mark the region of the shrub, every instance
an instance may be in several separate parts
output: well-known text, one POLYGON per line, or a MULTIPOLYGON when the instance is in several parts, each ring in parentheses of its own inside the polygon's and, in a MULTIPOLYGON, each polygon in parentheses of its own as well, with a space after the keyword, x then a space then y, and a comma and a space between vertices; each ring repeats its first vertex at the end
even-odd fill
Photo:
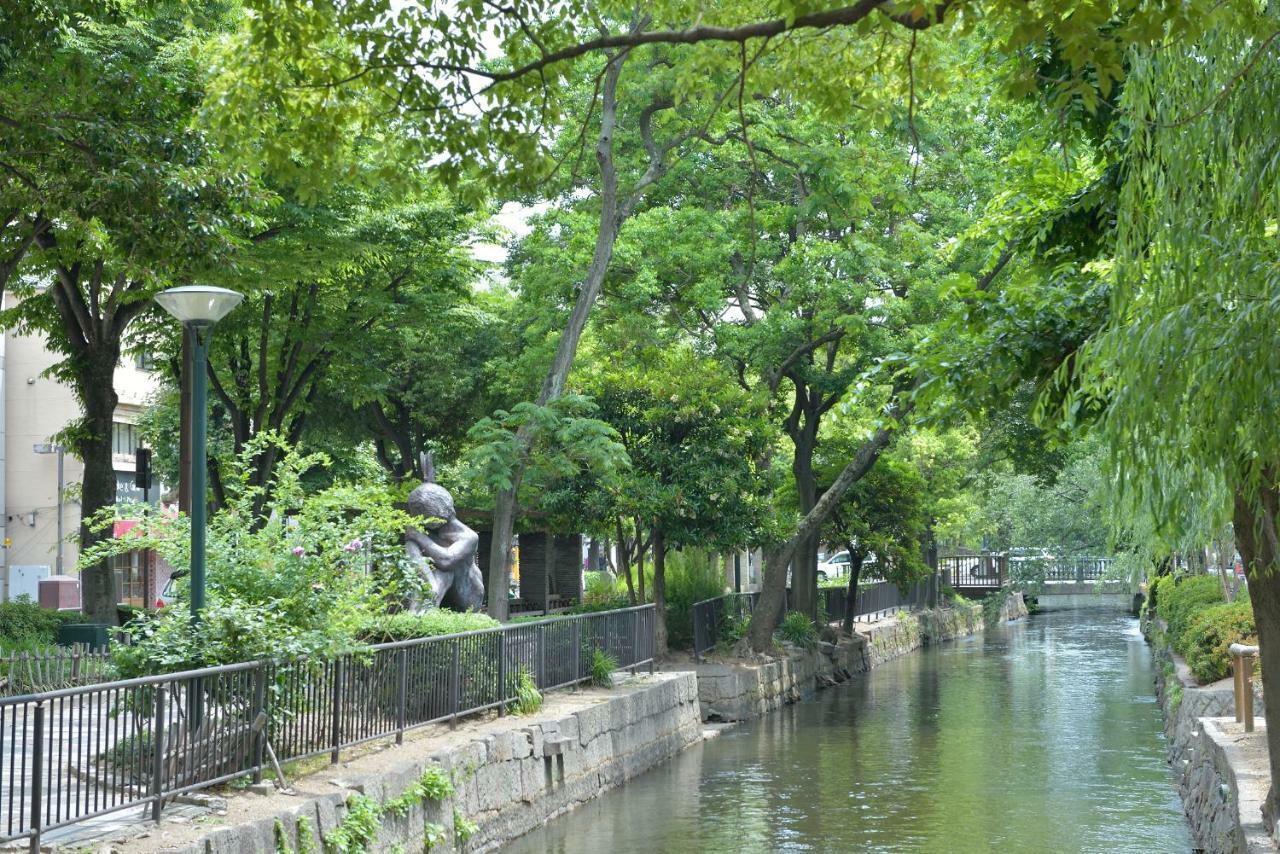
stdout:
POLYGON ((787 614, 776 632, 783 640, 803 649, 811 649, 816 646, 819 638, 816 628, 808 616, 800 612, 792 611, 787 614))
POLYGON ((1179 652, 1183 650, 1183 636, 1195 615, 1204 610, 1223 601, 1223 597, 1220 580, 1215 576, 1207 575, 1197 575, 1182 578, 1170 587, 1167 582, 1161 584, 1157 597, 1158 612, 1168 623, 1170 641, 1179 652))
MULTIPOLYGON (((228 500, 208 523, 208 606, 199 629, 192 629, 184 604, 139 618, 122 629, 134 646, 115 645, 123 676, 131 676, 269 657, 334 654, 351 648, 359 631, 374 617, 402 605, 406 598, 424 595, 418 567, 406 557, 401 538, 413 518, 393 508, 392 498, 384 488, 372 485, 338 485, 310 495, 303 489, 303 475, 328 463, 322 455, 300 455, 275 436, 263 434, 249 444, 227 476, 228 500), (250 484, 248 473, 255 457, 270 445, 282 451, 269 496, 250 484)), ((103 540, 81 553, 81 567, 127 551, 152 548, 176 569, 189 569, 189 519, 141 505, 122 505, 95 515, 87 524, 106 531, 117 517, 139 520, 127 536, 103 540)), ((186 582, 178 585, 180 600, 186 596, 186 582)))
POLYGON ((39 607, 28 595, 21 595, 10 601, 0 603, 0 651, 27 649, 54 644, 59 626, 63 624, 85 620, 84 615, 78 612, 63 612, 39 607))
POLYGON ((665 572, 666 586, 666 622, 669 647, 675 649, 688 649, 692 647, 693 638, 692 609, 695 603, 722 595, 725 589, 724 580, 714 560, 708 559, 708 554, 696 549, 688 549, 678 552, 670 552, 667 557, 665 572))
POLYGON ((598 647, 592 651, 591 666, 591 684, 600 687, 609 688, 613 686, 612 674, 618 668, 618 661, 611 655, 598 647))
POLYGON ((485 614, 477 612, 457 612, 441 608, 435 608, 421 614, 406 612, 392 614, 372 615, 355 629, 355 638, 368 643, 381 643, 472 631, 499 626, 499 622, 485 614))
POLYGON ((1192 619, 1183 637, 1183 646, 1181 650, 1191 671, 1199 682, 1203 683, 1215 681, 1228 675, 1231 665, 1229 648, 1232 643, 1256 643, 1256 628, 1251 605, 1245 601, 1219 604, 1198 612, 1192 619))
POLYGON ((583 604, 591 604, 615 599, 618 593, 615 581, 607 572, 585 572, 584 577, 584 583, 583 604))

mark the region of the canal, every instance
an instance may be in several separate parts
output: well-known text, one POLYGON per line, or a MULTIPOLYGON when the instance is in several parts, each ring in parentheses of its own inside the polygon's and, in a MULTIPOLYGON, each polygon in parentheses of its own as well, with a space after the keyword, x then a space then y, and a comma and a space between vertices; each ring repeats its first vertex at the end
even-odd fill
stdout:
POLYGON ((1190 838, 1165 759, 1160 717, 1153 695, 1153 661, 1132 617, 1101 610, 1050 612, 970 638, 912 653, 760 721, 732 729, 511 844, 505 852, 585 854, 632 852, 914 851, 935 852, 1190 852, 1190 838))

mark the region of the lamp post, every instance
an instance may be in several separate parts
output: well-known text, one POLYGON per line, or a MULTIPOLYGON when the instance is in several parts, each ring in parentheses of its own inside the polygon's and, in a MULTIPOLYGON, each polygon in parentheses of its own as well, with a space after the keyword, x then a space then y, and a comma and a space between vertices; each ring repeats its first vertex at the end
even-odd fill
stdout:
POLYGON ((64 568, 63 554, 64 530, 64 461, 65 449, 61 444, 43 443, 38 443, 33 446, 35 454, 57 454, 57 524, 56 569, 55 574, 61 576, 64 568))
POLYGON ((190 331, 194 344, 191 370, 192 398, 191 409, 192 451, 189 471, 184 473, 190 480, 191 507, 190 606, 193 623, 198 622, 205 603, 206 480, 207 388, 207 349, 213 326, 243 301, 243 294, 226 289, 208 286, 184 286, 165 290, 156 295, 156 302, 190 331))

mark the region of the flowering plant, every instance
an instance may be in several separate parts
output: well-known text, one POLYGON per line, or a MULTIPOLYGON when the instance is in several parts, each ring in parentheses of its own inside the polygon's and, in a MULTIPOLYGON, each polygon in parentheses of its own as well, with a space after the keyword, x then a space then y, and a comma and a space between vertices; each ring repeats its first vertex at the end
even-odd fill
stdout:
MULTIPOLYGON (((210 517, 207 533, 207 607, 199 627, 192 628, 185 603, 187 590, 186 574, 178 585, 178 605, 138 619, 122 629, 131 643, 115 647, 126 675, 285 655, 338 652, 357 644, 353 639, 370 620, 395 610, 411 595, 422 595, 424 580, 405 554, 401 537, 413 519, 395 508, 385 486, 370 484, 340 484, 308 496, 302 486, 302 475, 329 462, 323 454, 300 454, 276 436, 264 433, 247 446, 231 473, 226 504, 210 517), (282 454, 273 480, 264 486, 252 486, 247 478, 252 458, 274 443, 282 454)), ((190 521, 185 515, 156 511, 146 505, 126 504, 105 511, 90 522, 106 530, 119 519, 137 520, 126 537, 105 540, 81 554, 81 567, 135 549, 153 549, 179 572, 190 567, 190 521)))

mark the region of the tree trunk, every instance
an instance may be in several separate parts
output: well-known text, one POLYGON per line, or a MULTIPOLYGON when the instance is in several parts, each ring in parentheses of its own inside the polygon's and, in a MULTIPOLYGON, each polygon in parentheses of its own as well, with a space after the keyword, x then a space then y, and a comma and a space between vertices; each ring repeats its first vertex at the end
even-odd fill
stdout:
MULTIPOLYGON (((892 425, 881 426, 858 451, 813 508, 801 521, 792 537, 781 545, 766 552, 765 558, 763 588, 751 621, 748 637, 753 651, 763 652, 771 648, 773 635, 786 603, 786 577, 788 564, 793 560, 800 541, 815 535, 836 508, 848 489, 868 472, 888 445, 892 436, 892 425)), ((895 422, 906 416, 905 408, 896 413, 895 422)))
MULTIPOLYGON (((620 224, 617 175, 613 160, 613 137, 616 124, 618 78, 627 53, 623 51, 610 58, 601 88, 601 117, 595 155, 601 172, 600 210, 597 235, 592 259, 566 326, 560 337, 556 353, 537 400, 538 405, 543 406, 562 395, 589 314, 599 294, 610 263, 620 224)), ((488 583, 491 588, 505 590, 509 576, 509 551, 517 509, 517 497, 534 437, 531 431, 522 426, 517 432, 517 459, 513 467, 511 487, 499 492, 495 501, 492 541, 489 559, 488 583)), ((489 614, 504 621, 509 613, 505 596, 489 596, 489 614)))
MULTIPOLYGON (((114 505, 116 498, 116 477, 112 462, 113 423, 118 398, 113 385, 114 368, 119 359, 119 351, 109 352, 111 348, 95 349, 76 375, 77 390, 84 410, 85 435, 76 442, 76 452, 84 464, 81 500, 80 546, 82 550, 115 536, 110 525, 104 530, 92 530, 87 521, 102 509, 114 505)), ((81 570, 82 609, 92 622, 118 626, 117 593, 114 574, 108 561, 103 561, 81 570)))
POLYGON ((668 634, 666 616, 665 587, 665 555, 666 549, 664 532, 659 528, 655 528, 653 532, 653 564, 654 568, 653 589, 653 599, 655 607, 655 649, 658 657, 666 654, 668 646, 668 634))
MULTIPOLYGON (((516 502, 517 486, 497 494, 488 561, 487 591, 488 615, 500 621, 506 621, 509 616, 508 588, 510 575, 514 527, 517 508, 516 502)), ((520 466, 517 473, 522 475, 524 466, 520 466)))
MULTIPOLYGON (((1269 697, 1280 697, 1280 548, 1277 544, 1276 516, 1280 498, 1271 476, 1254 497, 1238 492, 1235 499, 1233 519, 1237 544, 1245 566, 1258 637, 1263 693, 1269 697)), ((1263 812, 1267 825, 1272 826, 1277 816, 1277 794, 1275 781, 1280 781, 1280 702, 1267 702, 1265 706, 1266 732, 1272 784, 1269 790, 1263 812)))
MULTIPOLYGON (((791 562, 791 586, 793 593, 792 610, 798 611, 816 620, 817 614, 817 557, 820 528, 798 543, 795 556, 791 562)), ((810 513, 817 503, 818 495, 816 480, 812 467, 813 457, 816 443, 807 430, 794 437, 794 452, 792 468, 796 486, 799 507, 802 517, 810 513)))
POLYGON ((846 635, 852 635, 858 585, 860 573, 865 557, 860 551, 856 551, 851 542, 849 546, 850 562, 850 570, 842 629, 846 635))
POLYGON ((555 565, 555 545, 554 534, 549 530, 544 532, 545 541, 543 593, 544 597, 543 610, 544 617, 549 613, 549 601, 551 593, 551 582, 553 577, 555 565))
POLYGON ((639 542, 639 534, 637 534, 637 575, 639 604, 643 604, 647 601, 645 585, 645 559, 646 549, 643 543, 639 542))
POLYGON ((621 521, 616 522, 617 535, 616 548, 620 567, 625 580, 630 605, 635 606, 637 603, 631 568, 630 550, 621 521))

